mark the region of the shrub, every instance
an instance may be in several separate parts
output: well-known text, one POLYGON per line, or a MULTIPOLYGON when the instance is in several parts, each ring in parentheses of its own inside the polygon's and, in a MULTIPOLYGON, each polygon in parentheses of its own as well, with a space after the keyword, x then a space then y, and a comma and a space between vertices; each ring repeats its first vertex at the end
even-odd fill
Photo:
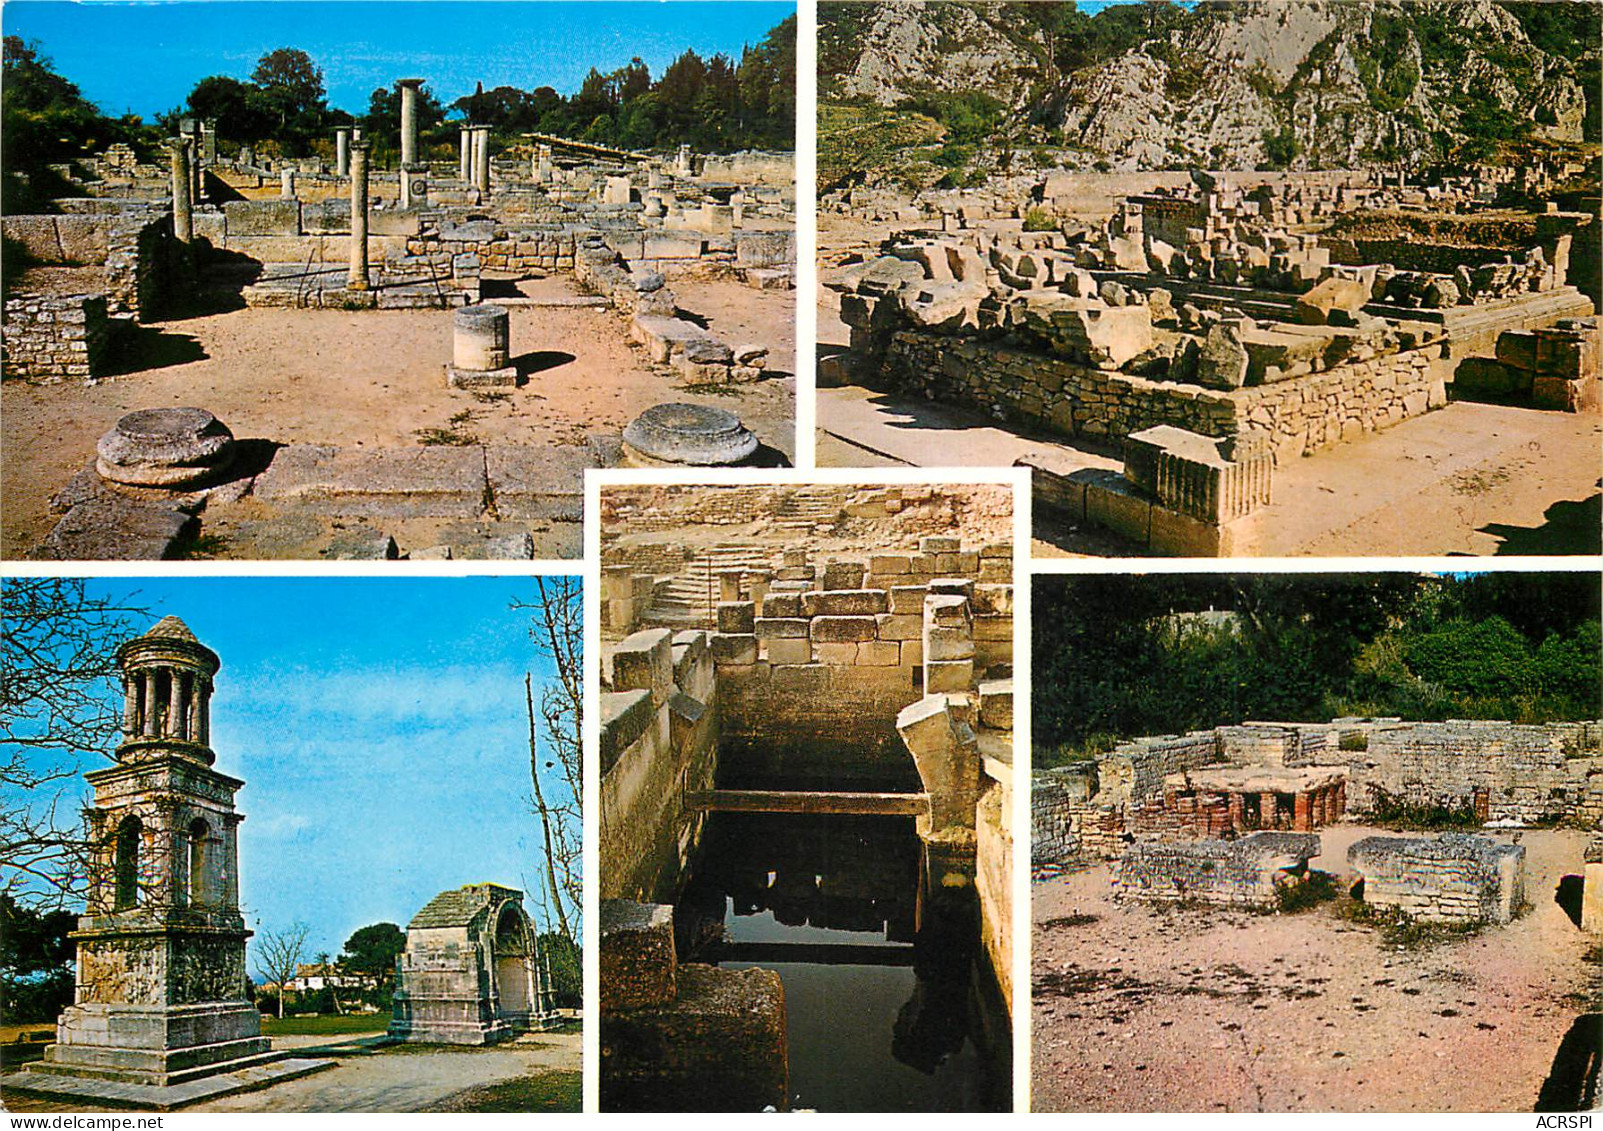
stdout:
POLYGON ((1054 217, 1043 208, 1030 208, 1024 217, 1023 230, 1027 232, 1050 232, 1058 229, 1058 224, 1054 217))

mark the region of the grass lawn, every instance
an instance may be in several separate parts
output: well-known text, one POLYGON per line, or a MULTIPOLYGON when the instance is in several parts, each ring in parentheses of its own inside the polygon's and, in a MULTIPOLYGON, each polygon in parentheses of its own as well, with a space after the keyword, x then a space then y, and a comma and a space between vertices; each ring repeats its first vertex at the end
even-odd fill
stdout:
POLYGON ((439 1112, 489 1113, 580 1112, 582 1104, 582 1074, 578 1071, 547 1071, 534 1075, 469 1089, 450 1097, 427 1110, 439 1112))
POLYGON ((326 1015, 303 1017, 287 1017, 281 1020, 263 1014, 261 1029, 263 1036, 330 1035, 383 1032, 388 1026, 391 1016, 385 1012, 376 1014, 326 1015))

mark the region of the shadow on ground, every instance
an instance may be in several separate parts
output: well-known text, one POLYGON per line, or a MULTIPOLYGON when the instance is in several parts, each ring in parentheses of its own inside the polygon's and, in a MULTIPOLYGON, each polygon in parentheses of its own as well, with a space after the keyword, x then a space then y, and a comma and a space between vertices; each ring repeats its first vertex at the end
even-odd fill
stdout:
POLYGON ((1535 527, 1523 527, 1491 522, 1479 531, 1501 539, 1495 553, 1499 556, 1532 555, 1592 555, 1603 552, 1603 491, 1579 501, 1563 500, 1550 505, 1544 513, 1544 523, 1535 527))

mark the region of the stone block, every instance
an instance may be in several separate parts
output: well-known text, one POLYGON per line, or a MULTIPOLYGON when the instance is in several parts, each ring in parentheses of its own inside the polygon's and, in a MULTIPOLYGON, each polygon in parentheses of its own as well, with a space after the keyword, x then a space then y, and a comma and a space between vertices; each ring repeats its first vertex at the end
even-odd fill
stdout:
POLYGON ((627 637, 614 648, 612 655, 613 679, 612 684, 615 691, 643 689, 651 692, 654 707, 665 707, 673 684, 671 633, 666 629, 657 628, 639 631, 627 637))
POLYGON ((971 606, 968 597, 952 594, 932 594, 926 596, 924 612, 926 623, 947 627, 960 627, 967 628, 971 622, 971 606))
POLYGON ((672 907, 668 905, 639 903, 625 900, 603 900, 600 908, 601 948, 600 972, 601 1008, 603 1015, 618 1011, 671 1003, 677 996, 677 966, 672 907))
POLYGON ((857 560, 842 559, 828 562, 824 568, 821 583, 824 591, 860 591, 868 568, 863 561, 857 560))
POLYGON ((900 662, 903 666, 910 667, 922 666, 923 660, 922 637, 910 640, 902 641, 900 645, 900 662))
POLYGON ((808 618, 794 617, 762 617, 754 619, 754 630, 759 639, 768 640, 783 638, 808 638, 811 622, 808 618))
POLYGON ((898 574, 908 574, 911 568, 909 556, 905 554, 891 554, 889 555, 871 555, 869 562, 869 572, 875 575, 898 574))
POLYGON ((802 614, 802 602, 800 593, 787 593, 769 592, 762 600, 762 617, 768 619, 783 618, 787 619, 800 618, 802 614))
POLYGON ((925 656, 925 695, 950 694, 960 694, 968 691, 973 681, 973 663, 972 659, 956 660, 931 660, 925 656))
POLYGON ((612 766, 621 755, 652 727, 655 717, 650 691, 643 689, 621 692, 602 692, 601 699, 600 752, 603 772, 612 766))
POLYGON ((901 641, 919 639, 923 629, 923 616, 908 614, 885 613, 876 617, 878 639, 885 641, 901 641))
POLYGON ((869 616, 889 610, 889 596, 884 590, 826 590, 807 592, 802 595, 803 614, 808 617, 845 616, 869 616))
POLYGON ((826 615, 813 618, 811 622, 811 638, 815 645, 822 643, 860 642, 875 639, 877 632, 876 618, 872 615, 861 616, 826 615))
POLYGON ((766 645, 767 659, 772 664, 807 664, 813 661, 812 643, 807 637, 768 638, 766 645))
POLYGON ((717 623, 720 633, 750 634, 755 633, 755 603, 748 601, 724 601, 717 606, 717 623))
POLYGON ((1013 683, 1011 679, 986 681, 979 684, 979 719, 982 725, 995 729, 1012 731, 1013 727, 1013 683))
POLYGON ((933 555, 944 553, 955 553, 961 550, 961 540, 959 536, 941 535, 926 535, 920 539, 919 547, 920 553, 933 555))
POLYGON ((815 642, 812 646, 814 657, 819 663, 834 666, 853 666, 856 662, 859 644, 851 642, 815 642))
POLYGON ((924 629, 923 641, 926 660, 932 662, 965 660, 972 661, 974 654, 974 636, 970 626, 950 627, 931 624, 924 629))
POLYGON ((297 236, 301 234, 301 203, 293 200, 242 200, 225 202, 223 206, 229 238, 245 236, 297 236))
POLYGON ((689 963, 678 969, 676 997, 671 1003, 608 1015, 603 1010, 601 1024, 601 1108, 613 1112, 711 1111, 746 1112, 788 1109, 788 1050, 783 986, 777 972, 758 968, 737 971, 689 963))
POLYGON ((861 642, 857 647, 856 664, 860 666, 898 666, 900 662, 900 645, 893 641, 876 640, 861 642))
POLYGON ((929 591, 927 585, 914 585, 910 586, 893 586, 889 592, 889 609, 894 615, 913 614, 922 616, 924 601, 929 591))
POLYGON ((756 634, 741 634, 720 632, 712 635, 709 640, 712 655, 716 664, 752 664, 758 661, 758 638, 756 634))

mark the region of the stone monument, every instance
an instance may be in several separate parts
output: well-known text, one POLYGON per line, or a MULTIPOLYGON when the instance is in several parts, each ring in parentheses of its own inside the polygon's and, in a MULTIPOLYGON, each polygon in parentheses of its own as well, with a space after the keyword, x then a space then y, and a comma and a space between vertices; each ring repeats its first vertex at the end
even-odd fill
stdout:
POLYGON ((333 1062, 287 1059, 260 1033, 260 1014, 246 994, 246 928, 239 906, 237 827, 243 819, 232 802, 243 781, 216 771, 209 736, 210 700, 220 660, 175 616, 120 646, 115 662, 123 688, 123 725, 114 765, 87 773, 95 798, 85 814, 92 848, 87 909, 71 936, 77 947, 76 1000, 57 1020, 57 1042, 46 1049, 43 1060, 4 1080, 8 1089, 130 1102, 163 1109, 328 1068, 333 1062))

